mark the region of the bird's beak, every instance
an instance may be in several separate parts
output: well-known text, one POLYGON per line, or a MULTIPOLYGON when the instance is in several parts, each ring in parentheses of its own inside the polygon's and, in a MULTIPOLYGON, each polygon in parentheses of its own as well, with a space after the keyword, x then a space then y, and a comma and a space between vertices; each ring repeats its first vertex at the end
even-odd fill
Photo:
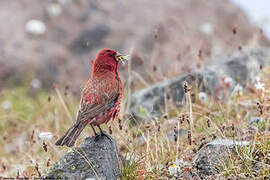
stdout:
POLYGON ((115 56, 116 60, 120 62, 125 63, 126 60, 127 62, 130 58, 130 55, 123 55, 117 52, 115 56))

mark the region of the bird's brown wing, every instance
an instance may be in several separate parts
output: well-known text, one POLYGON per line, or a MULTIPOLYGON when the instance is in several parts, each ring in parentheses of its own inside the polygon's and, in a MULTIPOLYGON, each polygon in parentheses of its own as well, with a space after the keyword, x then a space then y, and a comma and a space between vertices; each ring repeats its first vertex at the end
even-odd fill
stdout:
POLYGON ((113 108, 118 99, 119 95, 119 86, 118 82, 114 82, 113 80, 101 79, 103 80, 94 80, 89 83, 89 87, 87 87, 83 90, 81 102, 77 115, 77 117, 76 124, 80 122, 95 118, 97 116, 102 112, 106 112, 113 108))
POLYGON ((100 114, 100 113, 109 111, 110 109, 114 107, 115 103, 117 102, 121 92, 121 84, 119 84, 119 81, 115 81, 111 78, 105 77, 101 77, 101 79, 90 80, 87 84, 85 89, 83 91, 80 106, 78 111, 76 123, 54 144, 58 145, 62 145, 60 146, 66 145, 69 147, 73 146, 76 140, 82 131, 89 122, 87 121, 94 118, 100 114))
POLYGON ((81 103, 80 108, 78 111, 77 115, 77 119, 76 123, 83 121, 87 121, 87 120, 95 118, 100 112, 106 112, 112 108, 113 108, 114 105, 118 98, 119 94, 114 97, 111 98, 107 101, 100 104, 97 103, 89 105, 86 101, 86 100, 83 99, 81 103))

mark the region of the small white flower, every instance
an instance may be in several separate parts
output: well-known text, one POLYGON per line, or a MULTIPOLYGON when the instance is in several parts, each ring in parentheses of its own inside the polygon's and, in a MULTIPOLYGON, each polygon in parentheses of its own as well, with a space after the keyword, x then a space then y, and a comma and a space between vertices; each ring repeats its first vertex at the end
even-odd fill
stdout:
POLYGON ((264 85, 265 87, 265 84, 261 82, 261 80, 260 76, 256 76, 255 79, 255 85, 254 85, 257 90, 263 90, 264 92, 265 88, 264 85))
POLYGON ((48 5, 46 9, 48 14, 53 17, 59 16, 61 14, 62 10, 60 4, 54 3, 52 3, 48 5))
POLYGON ((3 101, 1 107, 5 110, 10 110, 12 107, 12 105, 10 101, 3 101))
POLYGON ((42 84, 40 80, 35 78, 36 79, 32 79, 31 84, 31 86, 35 89, 37 89, 41 88, 42 84))
POLYGON ((51 132, 40 132, 38 136, 39 136, 40 139, 44 140, 45 139, 49 139, 47 140, 52 139, 53 135, 51 132))
POLYGON ((168 170, 170 175, 174 176, 178 174, 177 173, 181 171, 181 168, 177 165, 175 164, 173 164, 169 166, 168 170))
POLYGON ((204 92, 200 92, 198 96, 200 101, 205 103, 208 99, 208 95, 204 92))
POLYGON ((33 20, 29 20, 25 25, 25 31, 30 34, 35 35, 42 35, 46 32, 46 28, 45 24, 41 21, 40 20, 32 19, 33 20))
POLYGON ((200 31, 204 34, 209 36, 213 34, 214 29, 212 24, 205 22, 207 23, 203 23, 200 27, 200 31))
POLYGON ((265 84, 258 81, 255 85, 255 88, 258 90, 265 90, 265 86, 264 88, 265 84))

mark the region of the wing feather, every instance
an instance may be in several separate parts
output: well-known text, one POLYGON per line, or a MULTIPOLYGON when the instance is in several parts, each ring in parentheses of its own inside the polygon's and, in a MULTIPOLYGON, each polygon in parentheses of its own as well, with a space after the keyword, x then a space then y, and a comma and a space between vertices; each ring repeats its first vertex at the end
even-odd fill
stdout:
POLYGON ((89 82, 88 83, 82 93, 82 96, 80 105, 79 109, 77 113, 77 117, 76 124, 80 123, 80 122, 95 118, 97 116, 102 112, 106 112, 113 108, 118 99, 120 95, 119 92, 119 88, 121 88, 121 84, 117 80, 113 81, 114 80, 109 80, 105 79, 96 79, 89 82))

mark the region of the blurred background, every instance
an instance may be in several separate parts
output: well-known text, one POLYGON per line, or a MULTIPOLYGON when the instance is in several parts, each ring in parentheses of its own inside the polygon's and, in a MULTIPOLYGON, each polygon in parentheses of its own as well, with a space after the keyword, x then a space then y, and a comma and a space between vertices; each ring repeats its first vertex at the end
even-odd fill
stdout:
MULTIPOLYGON (((37 161, 44 170, 64 153, 54 146, 54 142, 72 123, 77 110, 81 90, 91 73, 92 62, 99 51, 104 48, 114 49, 124 54, 133 54, 130 63, 121 66, 120 75, 125 85, 129 82, 131 90, 135 91, 166 79, 185 74, 199 68, 203 68, 209 64, 244 48, 254 48, 262 46, 270 46, 270 1, 266 0, 136 0, 14 0, 0 0, 0 133, 1 137, 0 148, 1 162, 0 174, 5 172, 7 176, 25 174, 25 176, 37 175, 35 168, 37 161), (48 153, 43 150, 48 145, 48 153), (42 132, 49 132, 45 136, 42 132)), ((91 130, 87 129, 88 136, 91 130)))
MULTIPOLYGON (((2 25, 0 32, 0 89, 26 84, 34 88, 40 88, 51 89, 53 84, 64 85, 69 85, 78 93, 90 74, 92 61, 101 48, 111 48, 124 53, 132 53, 131 70, 137 73, 130 78, 135 80, 139 76, 143 77, 148 84, 170 77, 188 72, 195 68, 203 66, 214 56, 224 56, 238 50, 243 46, 270 45, 267 36, 270 37, 269 16, 267 9, 266 0, 255 1, 249 0, 183 0, 179 1, 169 0, 165 3, 161 0, 150 1, 138 0, 134 1, 66 0, 0 0, 0 21, 2 25)), ((125 73, 126 69, 125 65, 121 73, 125 73)))

